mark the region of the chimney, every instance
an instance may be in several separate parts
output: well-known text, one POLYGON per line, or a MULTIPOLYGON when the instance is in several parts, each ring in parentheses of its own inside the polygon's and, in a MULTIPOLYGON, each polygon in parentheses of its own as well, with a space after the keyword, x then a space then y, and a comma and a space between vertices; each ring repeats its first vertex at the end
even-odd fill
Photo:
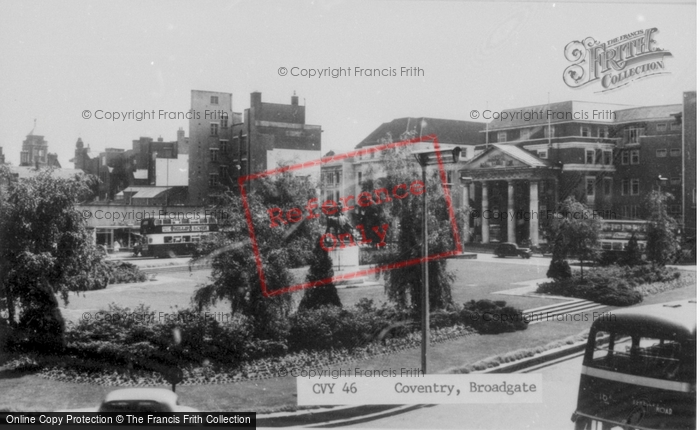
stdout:
POLYGON ((294 91, 293 95, 291 98, 291 105, 294 106, 298 106, 299 102, 299 99, 297 95, 296 96, 296 91, 294 91))
POLYGON ((251 107, 255 107, 260 105, 262 103, 261 100, 261 93, 259 92, 252 92, 251 95, 251 107))
POLYGON ((163 138, 159 136, 158 140, 157 141, 159 142, 163 142, 163 138))

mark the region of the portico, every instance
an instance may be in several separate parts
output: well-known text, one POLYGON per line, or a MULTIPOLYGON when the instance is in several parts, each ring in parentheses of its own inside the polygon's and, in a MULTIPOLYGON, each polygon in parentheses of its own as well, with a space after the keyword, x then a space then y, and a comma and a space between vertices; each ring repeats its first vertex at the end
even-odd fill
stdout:
POLYGON ((472 215, 479 226, 476 233, 479 243, 506 242, 520 243, 529 239, 534 246, 540 243, 540 224, 547 209, 552 210, 556 205, 556 191, 558 176, 561 169, 552 163, 516 146, 495 144, 489 146, 480 154, 471 160, 460 170, 461 176, 471 178, 474 191, 472 195, 476 205, 472 210, 472 215))

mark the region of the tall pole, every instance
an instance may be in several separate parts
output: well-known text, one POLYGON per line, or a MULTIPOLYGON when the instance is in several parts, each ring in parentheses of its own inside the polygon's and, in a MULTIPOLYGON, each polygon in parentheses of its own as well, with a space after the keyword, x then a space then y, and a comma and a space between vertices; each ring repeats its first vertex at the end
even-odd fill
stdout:
POLYGON ((423 282, 421 306, 422 306, 421 317, 422 336, 421 349, 421 368, 423 376, 427 374, 427 353, 429 338, 429 289, 428 266, 428 211, 426 170, 426 166, 421 164, 423 184, 426 188, 423 197, 423 255, 422 272, 423 282))

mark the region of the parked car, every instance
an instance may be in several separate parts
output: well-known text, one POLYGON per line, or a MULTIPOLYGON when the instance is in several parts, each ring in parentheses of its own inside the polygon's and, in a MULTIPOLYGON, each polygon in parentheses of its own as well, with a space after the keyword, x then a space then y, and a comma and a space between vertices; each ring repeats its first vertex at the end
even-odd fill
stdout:
POLYGON ((113 391, 107 394, 101 405, 97 407, 58 411, 59 412, 198 412, 198 410, 187 406, 180 405, 178 401, 178 395, 173 391, 163 388, 127 388, 113 391))
POLYGON ((519 247, 514 243, 502 243, 497 246, 494 253, 497 257, 502 258, 509 256, 517 256, 528 259, 532 256, 532 251, 528 248, 523 248, 519 247))

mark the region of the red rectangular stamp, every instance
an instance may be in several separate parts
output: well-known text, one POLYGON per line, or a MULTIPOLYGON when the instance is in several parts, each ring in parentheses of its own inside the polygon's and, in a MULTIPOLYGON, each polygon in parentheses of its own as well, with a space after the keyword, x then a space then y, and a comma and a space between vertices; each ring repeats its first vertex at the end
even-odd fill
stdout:
MULTIPOLYGON (((352 280, 385 271, 461 254, 462 248, 445 169, 439 143, 435 135, 428 135, 409 140, 372 146, 346 153, 277 168, 240 177, 238 181, 260 284, 264 297, 270 297, 340 281, 352 280), (268 256, 262 256, 258 242, 256 228, 289 229, 290 233, 304 221, 326 217, 328 226, 348 221, 344 212, 361 211, 396 200, 419 199, 427 198, 428 186, 419 177, 387 187, 379 186, 371 190, 355 191, 322 201, 317 197, 309 198, 304 206, 283 209, 276 206, 254 211, 249 203, 249 191, 245 188, 250 182, 264 178, 271 178, 286 172, 294 172, 301 175, 310 169, 319 169, 324 165, 345 161, 364 160, 377 163, 383 154, 402 148, 412 151, 421 149, 426 151, 426 144, 428 149, 433 149, 436 157, 435 165, 440 184, 437 189, 441 189, 452 237, 453 248, 422 257, 414 257, 384 265, 376 265, 361 269, 358 263, 355 268, 322 280, 295 284, 269 290, 264 262, 268 256), (260 220, 263 216, 266 222, 254 223, 254 219, 260 220)), ((390 226, 387 222, 375 226, 359 224, 353 227, 353 233, 337 228, 329 228, 317 239, 323 249, 329 252, 364 246, 384 247, 390 226)), ((359 163, 346 163, 351 165, 359 163)))

